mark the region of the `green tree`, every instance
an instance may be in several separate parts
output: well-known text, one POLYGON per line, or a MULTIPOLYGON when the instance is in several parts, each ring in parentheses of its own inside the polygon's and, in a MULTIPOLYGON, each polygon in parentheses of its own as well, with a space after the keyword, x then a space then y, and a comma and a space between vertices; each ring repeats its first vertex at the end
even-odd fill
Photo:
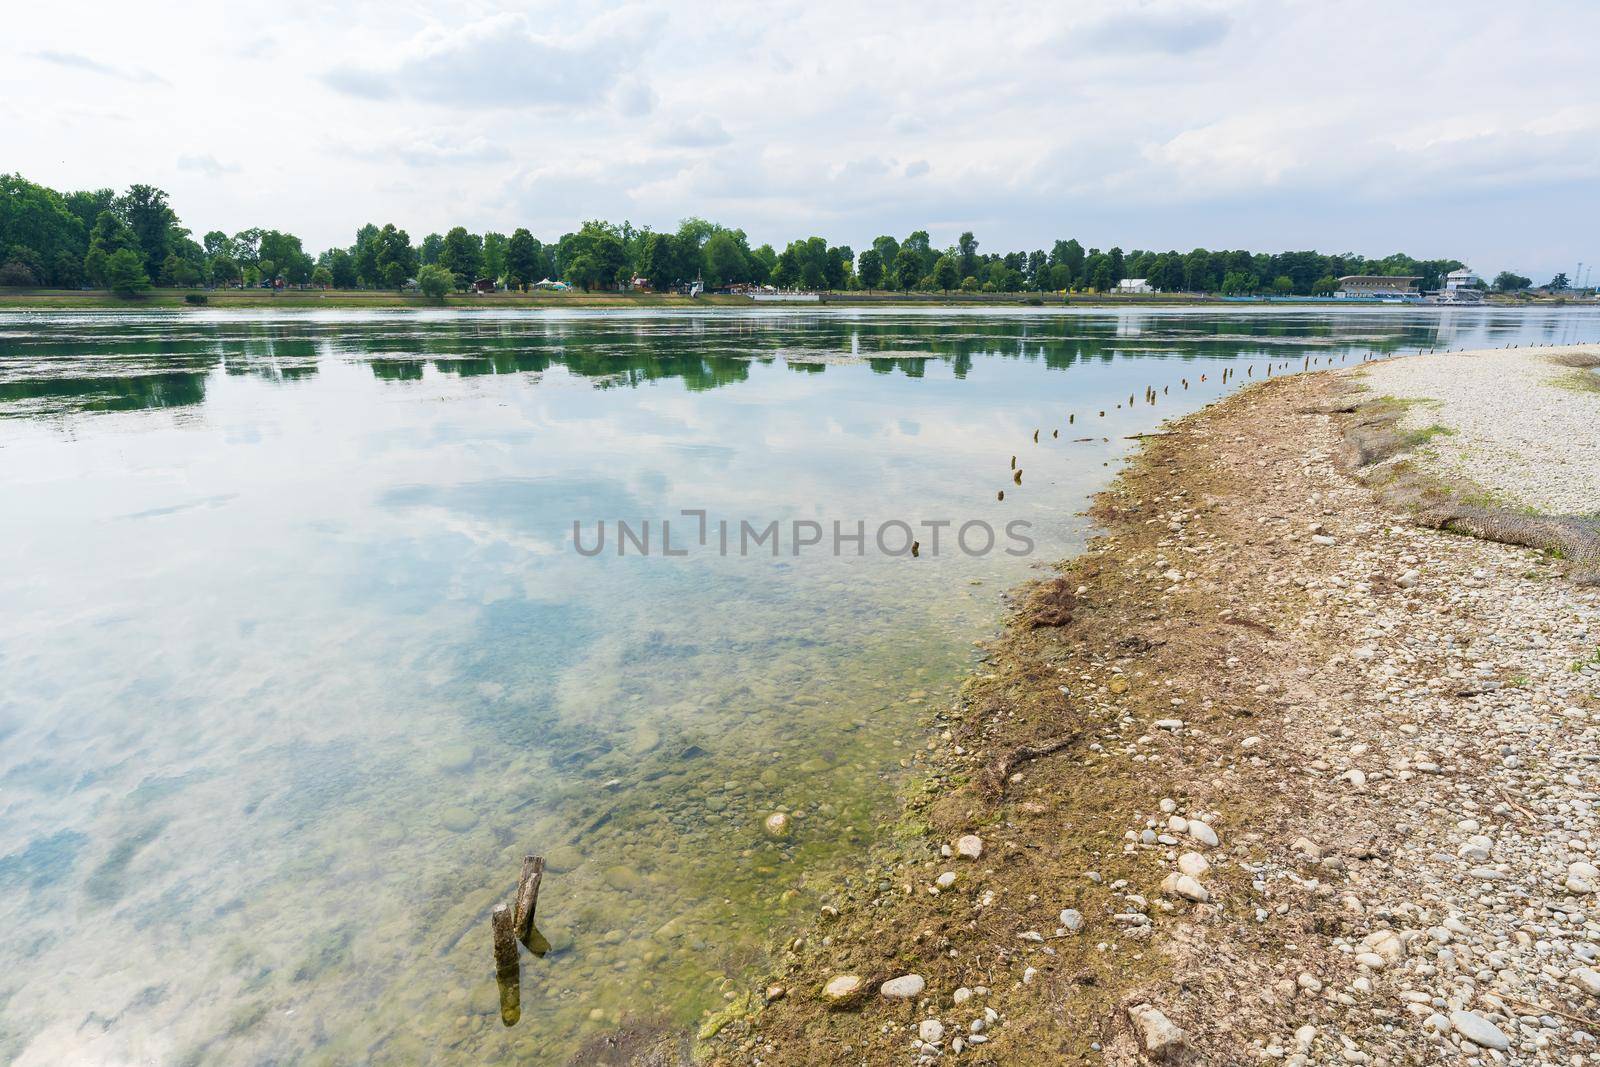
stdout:
POLYGON ((896 257, 895 266, 900 289, 907 292, 917 285, 921 277, 921 257, 916 248, 908 245, 901 247, 896 257))
POLYGON ((138 245, 134 234, 124 221, 115 213, 109 210, 101 213, 95 222, 84 264, 86 274, 94 284, 109 287, 108 274, 110 257, 119 251, 128 250, 137 251, 138 245))
POLYGON ((357 277, 354 260, 350 251, 342 248, 332 248, 319 255, 318 264, 329 272, 332 286, 343 289, 354 288, 357 284, 357 277))
POLYGON ((508 273, 508 239, 504 234, 491 231, 484 234, 482 240, 482 275, 498 281, 508 273))
POLYGON ((115 203, 115 209, 132 230, 143 257, 147 277, 156 275, 172 247, 174 232, 179 230, 177 216, 169 206, 165 192, 153 186, 135 183, 115 203))
POLYGON ((70 209, 68 200, 52 189, 27 181, 18 174, 0 174, 0 262, 16 263, 24 267, 37 284, 68 285, 81 275, 81 265, 86 252, 89 227, 70 209))
POLYGON ((719 287, 748 280, 750 274, 745 250, 731 231, 719 230, 710 236, 700 251, 700 256, 704 263, 705 281, 708 286, 719 287))
POLYGON ((506 271, 509 283, 523 288, 542 279, 542 247, 526 228, 516 228, 506 244, 506 271))
POLYGON ((333 286, 333 276, 329 266, 319 264, 312 271, 310 280, 313 285, 325 289, 333 286))
POLYGON ((145 268, 143 258, 139 252, 131 248, 121 248, 107 257, 104 272, 105 285, 117 296, 125 298, 134 298, 150 288, 150 280, 145 268))
POLYGON ((962 277, 976 274, 978 258, 977 252, 979 245, 972 231, 966 231, 960 235, 957 245, 958 256, 957 269, 962 277))
POLYGON ((164 285, 183 288, 197 286, 201 280, 198 268, 189 260, 173 251, 164 260, 160 277, 164 285))
POLYGON ((464 227, 456 226, 446 233, 438 264, 455 275, 458 288, 468 286, 481 276, 483 253, 482 237, 469 233, 464 227))
POLYGON ((1562 273, 1558 273, 1547 283, 1546 288, 1552 291, 1565 291, 1569 286, 1569 278, 1563 271, 1562 273))
POLYGON ((1493 285, 1496 290, 1506 292, 1524 290, 1532 287, 1532 278, 1518 275, 1509 271, 1501 271, 1494 279, 1493 285))
POLYGON ((419 257, 421 265, 429 265, 439 262, 444 244, 444 237, 437 233, 430 233, 424 237, 419 250, 419 257))
POLYGON ((429 264, 421 267, 417 277, 418 286, 425 295, 438 302, 443 302, 447 294, 456 287, 456 277, 452 272, 441 264, 429 264))
POLYGON ((946 293, 957 286, 961 277, 956 258, 947 254, 939 257, 934 266, 933 277, 936 285, 946 293))
POLYGON ((373 266, 377 276, 372 282, 396 290, 402 289, 407 281, 415 276, 419 265, 417 250, 411 245, 407 232, 390 224, 385 225, 374 237, 375 247, 373 266))
POLYGON ((652 288, 661 292, 667 291, 679 282, 687 280, 693 268, 694 258, 685 247, 686 242, 675 234, 653 232, 645 235, 641 257, 640 272, 649 282, 652 288))
POLYGON ((860 254, 857 272, 861 282, 869 291, 876 288, 883 280, 883 261, 876 248, 868 248, 860 254))

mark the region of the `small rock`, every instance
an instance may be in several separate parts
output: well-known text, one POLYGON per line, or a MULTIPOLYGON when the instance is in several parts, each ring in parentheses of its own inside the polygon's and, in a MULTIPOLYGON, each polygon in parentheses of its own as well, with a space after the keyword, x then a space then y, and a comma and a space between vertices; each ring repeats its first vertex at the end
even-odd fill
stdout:
POLYGON ((944 1027, 941 1021, 937 1019, 926 1019, 921 1022, 918 1029, 919 1037, 923 1042, 938 1045, 944 1038, 944 1027))
POLYGON ((1600 972, 1592 968, 1580 968, 1572 974, 1578 985, 1591 995, 1600 997, 1600 972))
POLYGON ((941 889, 947 889, 954 885, 957 879, 956 873, 952 871, 947 871, 940 874, 935 881, 935 885, 941 889))
POLYGON ((925 988, 925 982, 922 976, 915 974, 909 974, 885 981, 880 987, 880 995, 887 999, 910 999, 919 996, 925 988))
POLYGON ((1086 924, 1084 918, 1080 912, 1074 909, 1063 909, 1060 914, 1059 918, 1061 925, 1071 933, 1080 933, 1086 924))
POLYGON ((1196 852, 1185 852, 1178 857, 1178 867, 1181 873, 1197 879, 1202 877, 1209 871, 1210 865, 1204 856, 1196 852))
POLYGON ((959 838, 956 843, 956 853, 966 859, 976 860, 981 856, 983 849, 982 839, 976 835, 968 834, 959 838))
POLYGON ((1453 1028, 1468 1040, 1482 1047, 1505 1052, 1510 1046, 1510 1041, 1506 1034, 1495 1025, 1474 1012, 1459 1010, 1450 1012, 1449 1020, 1453 1028))
POLYGON ((844 1003, 852 1000, 858 996, 863 986, 863 979, 857 975, 849 974, 834 976, 825 985, 823 991, 824 998, 830 1002, 836 1004, 844 1003))
POLYGON ((1142 1050, 1150 1059, 1160 1062, 1172 1060, 1182 1053, 1187 1044, 1187 1033, 1168 1019, 1161 1011, 1148 1004, 1138 1004, 1128 1008, 1128 1016, 1139 1038, 1142 1050))
POLYGON ((1190 820, 1187 829, 1187 834, 1194 840, 1207 847, 1216 847, 1219 842, 1218 835, 1209 825, 1199 820, 1190 820))
POLYGON ((790 828, 790 820, 787 814, 780 812, 774 812, 766 817, 764 821, 764 832, 769 836, 775 838, 781 838, 788 835, 790 828))

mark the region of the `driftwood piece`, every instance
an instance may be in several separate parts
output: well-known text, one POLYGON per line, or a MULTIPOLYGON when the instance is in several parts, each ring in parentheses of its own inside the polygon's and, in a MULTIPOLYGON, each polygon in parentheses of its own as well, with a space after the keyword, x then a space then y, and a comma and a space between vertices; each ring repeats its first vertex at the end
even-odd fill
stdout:
POLYGON ((515 936, 517 940, 526 940, 532 926, 545 862, 542 856, 524 856, 515 900, 514 921, 515 936))
POLYGON ((1009 778, 1016 768, 1026 762, 1054 754, 1067 748, 1076 742, 1081 735, 1078 730, 1041 745, 1021 746, 1012 750, 990 764, 985 772, 986 783, 991 793, 997 797, 1003 797, 1009 778))
POLYGON ((495 906, 491 914, 497 977, 508 977, 519 973, 519 962, 517 942, 514 926, 514 917, 511 906, 503 903, 495 906))

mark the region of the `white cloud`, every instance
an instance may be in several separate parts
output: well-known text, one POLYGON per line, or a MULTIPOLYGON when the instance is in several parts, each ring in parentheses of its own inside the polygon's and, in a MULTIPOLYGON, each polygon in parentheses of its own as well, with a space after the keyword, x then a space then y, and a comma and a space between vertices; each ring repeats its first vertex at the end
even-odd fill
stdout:
POLYGON ((469 166, 507 161, 513 157, 504 143, 485 135, 463 137, 447 132, 402 131, 377 141, 364 141, 342 147, 356 158, 397 163, 412 167, 469 166))
POLYGON ((1099 247, 1303 247, 1460 256, 1489 271, 1494 256, 1535 274, 1600 254, 1600 213, 1581 210, 1600 176, 1600 87, 1578 77, 1600 32, 1600 7, 1577 0, 1548 0, 1538 20, 1490 0, 1457 0, 1447 21, 1425 6, 1365 0, 1078 0, 1069 6, 998 0, 981 9, 889 0, 866 6, 835 0, 768 0, 757 17, 730 4, 683 8, 648 0, 603 8, 544 0, 440 0, 428 5, 212 5, 155 25, 137 6, 87 0, 80 18, 34 4, 7 13, 11 63, 0 62, 7 168, 64 189, 154 181, 195 232, 268 224, 300 233, 312 249, 345 242, 363 221, 394 221, 416 235, 462 225, 506 232, 522 224, 551 239, 595 216, 665 227, 692 213, 744 228, 759 244, 815 234, 860 248, 875 235, 927 227, 940 245, 973 228, 986 250, 1035 249, 1067 235, 1099 247), (167 79, 182 112, 137 106, 167 79))
POLYGON ((657 137, 658 143, 669 146, 693 148, 712 147, 726 144, 732 139, 714 116, 702 115, 691 119, 674 121, 657 137))
POLYGON ((602 18, 575 34, 559 35, 535 32, 527 16, 506 12, 447 29, 428 28, 403 47, 398 61, 384 65, 339 65, 328 72, 324 79, 329 86, 350 95, 378 100, 404 98, 453 107, 528 108, 591 104, 609 96, 625 68, 625 59, 642 45, 642 25, 602 18))
POLYGON ((1183 3, 1177 4, 1144 2, 1094 18, 1069 33, 1067 41, 1076 48, 1115 53, 1159 53, 1179 55, 1206 49, 1219 44, 1232 27, 1232 18, 1224 12, 1195 4, 1183 3))
POLYGON ((210 177, 218 177, 225 173, 237 172, 240 168, 237 164, 224 164, 208 153, 180 155, 177 160, 177 168, 181 171, 188 171, 204 174, 210 177))
POLYGON ((31 53, 32 58, 59 67, 74 71, 86 72, 134 84, 170 85, 166 79, 150 71, 141 68, 117 66, 99 61, 75 52, 46 49, 31 53))

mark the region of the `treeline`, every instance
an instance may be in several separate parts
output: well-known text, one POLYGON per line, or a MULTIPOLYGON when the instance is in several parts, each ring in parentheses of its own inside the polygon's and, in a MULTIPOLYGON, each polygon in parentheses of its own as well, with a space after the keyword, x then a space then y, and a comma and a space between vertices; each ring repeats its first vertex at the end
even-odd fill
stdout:
POLYGON ((882 235, 860 252, 813 237, 791 241, 780 251, 768 244, 752 247, 744 231, 697 218, 686 219, 674 233, 594 220, 546 244, 526 229, 475 234, 461 227, 417 241, 394 224, 361 226, 352 245, 311 255, 295 235, 273 229, 209 232, 197 241, 182 224, 162 190, 147 185, 62 193, 13 175, 0 175, 0 286, 103 287, 129 296, 152 286, 311 286, 398 289, 419 281, 429 291, 466 288, 482 280, 515 289, 555 279, 585 290, 633 288, 639 278, 659 292, 699 279, 708 290, 747 282, 784 288, 1000 292, 1111 290, 1124 278, 1142 278, 1154 289, 1172 292, 1309 295, 1333 292, 1338 276, 1349 274, 1417 275, 1425 288, 1439 288, 1445 274, 1463 265, 1457 260, 1419 260, 1399 253, 1379 259, 1313 252, 1167 251, 1084 248, 1076 239, 1055 240, 1048 250, 983 252, 970 231, 949 248, 936 248, 922 229, 902 239, 882 235))

